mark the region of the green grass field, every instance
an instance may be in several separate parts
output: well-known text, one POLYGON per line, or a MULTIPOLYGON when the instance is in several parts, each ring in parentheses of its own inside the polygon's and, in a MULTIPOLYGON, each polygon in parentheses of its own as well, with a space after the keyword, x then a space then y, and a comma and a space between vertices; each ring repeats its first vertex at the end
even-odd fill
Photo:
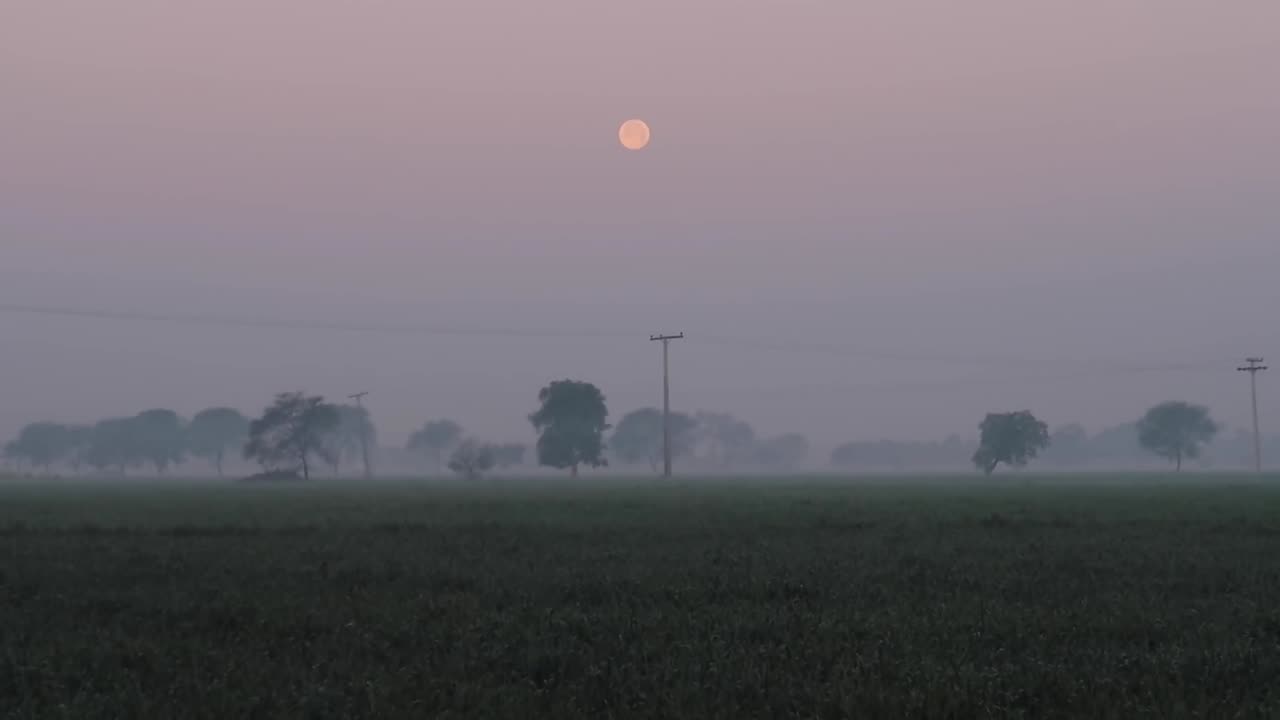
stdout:
POLYGON ((1235 478, 1036 478, 977 483, 964 479, 727 481, 562 483, 506 481, 470 487, 409 482, 252 486, 233 483, 0 482, 0 718, 448 717, 663 718, 1280 717, 1280 485, 1235 478))

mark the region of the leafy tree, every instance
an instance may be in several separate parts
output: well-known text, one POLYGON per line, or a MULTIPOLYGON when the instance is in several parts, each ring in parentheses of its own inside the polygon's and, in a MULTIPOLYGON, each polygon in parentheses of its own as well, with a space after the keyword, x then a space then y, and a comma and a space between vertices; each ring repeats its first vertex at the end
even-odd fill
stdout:
POLYGON ((251 422, 249 429, 249 439, 244 449, 244 458, 255 460, 271 471, 282 467, 294 470, 301 470, 304 480, 309 480, 310 460, 313 456, 330 463, 333 450, 326 441, 340 421, 339 411, 334 405, 326 403, 321 396, 306 396, 300 392, 278 394, 272 405, 265 409, 263 416, 251 422))
POLYGON ((428 458, 434 462, 437 470, 441 467, 446 452, 458 444, 463 434, 463 428, 453 421, 445 419, 426 422, 420 430, 413 433, 410 437, 406 449, 425 453, 428 458))
POLYGON ((47 472, 52 465, 64 459, 69 451, 69 442, 68 429, 64 425, 48 422, 40 422, 26 425, 19 434, 5 449, 6 456, 29 463, 33 467, 39 467, 47 472))
POLYGON ((792 469, 802 463, 809 450, 809 442, 803 435, 792 433, 764 440, 758 443, 754 452, 755 459, 759 464, 769 467, 783 469, 792 469))
POLYGON ((577 477, 580 464, 594 467, 605 466, 603 433, 609 428, 605 398, 599 388, 588 382, 564 380, 552 382, 539 392, 540 408, 528 417, 539 435, 536 447, 540 465, 561 469, 570 468, 572 476, 577 477))
POLYGON ((1028 411, 988 414, 980 425, 981 435, 979 447, 973 457, 973 463, 989 476, 1001 462, 1018 468, 1037 456, 1038 452, 1049 445, 1048 427, 1028 411))
POLYGON ((125 474, 128 468, 143 463, 145 457, 138 441, 135 418, 111 418, 100 421, 93 427, 91 440, 85 455, 85 462, 99 471, 113 469, 121 475, 125 474))
POLYGON ((1144 448, 1173 462, 1179 472, 1184 458, 1196 459, 1200 456, 1201 446, 1210 442, 1219 430, 1218 425, 1211 419, 1207 408, 1178 401, 1164 402, 1150 409, 1137 424, 1139 444, 1144 448))
POLYGON ((469 480, 476 480, 481 478, 483 474, 495 466, 496 460, 493 448, 469 439, 459 444, 452 453, 448 466, 450 470, 469 480))
POLYGON ((754 450, 756 441, 756 434, 751 425, 728 414, 700 411, 695 416, 696 431, 695 435, 697 444, 702 447, 706 455, 712 462, 724 468, 749 461, 754 450))
MULTIPOLYGON (((647 462, 656 473, 662 460, 664 436, 662 411, 655 408, 644 408, 627 413, 619 422, 611 438, 609 445, 617 459, 627 464, 647 462)), ((693 418, 683 413, 672 412, 670 418, 672 457, 681 457, 691 452, 694 446, 696 425, 693 418)))
POLYGON ((166 409, 155 409, 142 412, 130 420, 128 426, 130 432, 134 435, 133 440, 139 459, 150 463, 155 467, 157 474, 163 474, 171 464, 181 463, 185 456, 186 444, 185 425, 182 419, 176 412, 166 409))
POLYGON ((491 447, 496 466, 500 468, 517 467, 524 464, 527 452, 527 448, 524 444, 516 443, 506 443, 491 447))
POLYGON ((223 464, 225 453, 229 449, 243 446, 248 437, 249 421, 237 409, 225 408, 206 408, 195 415, 187 429, 188 450, 195 456, 209 461, 215 468, 220 478, 224 475, 223 464))

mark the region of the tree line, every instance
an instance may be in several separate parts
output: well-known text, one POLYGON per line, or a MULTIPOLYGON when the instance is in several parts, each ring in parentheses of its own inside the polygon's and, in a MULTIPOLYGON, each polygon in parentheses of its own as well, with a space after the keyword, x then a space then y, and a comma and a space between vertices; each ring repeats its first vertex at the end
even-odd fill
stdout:
MULTIPOLYGON (((317 467, 328 467, 336 474, 341 466, 362 461, 362 445, 377 448, 377 429, 365 408, 327 402, 323 396, 291 392, 278 394, 257 418, 251 419, 234 408, 216 407, 202 410, 188 420, 171 409, 155 409, 85 425, 38 422, 27 425, 2 449, 5 460, 48 473, 63 467, 76 474, 86 467, 105 474, 122 475, 146 467, 161 475, 188 461, 202 462, 222 477, 229 462, 242 459, 260 465, 263 477, 292 475, 310 478, 317 467)), ((538 405, 527 418, 537 436, 532 460, 540 466, 578 473, 582 467, 606 467, 611 459, 623 465, 647 465, 656 471, 662 455, 663 416, 657 408, 642 408, 625 414, 615 429, 608 421, 609 412, 604 394, 593 383, 571 380, 552 381, 537 394, 538 405)), ((711 469, 758 465, 780 470, 794 469, 803 463, 810 449, 807 439, 797 432, 761 437, 750 424, 725 413, 701 412, 692 415, 676 412, 671 415, 673 455, 711 469)), ((529 462, 529 447, 517 442, 492 443, 468 435, 460 424, 447 418, 428 421, 410 435, 405 449, 438 471, 447 470, 472 479, 496 469, 519 467, 529 462)))
MULTIPOLYGON (((216 407, 199 411, 188 421, 172 410, 155 409, 90 425, 70 425, 47 422, 29 423, 4 449, 4 458, 47 472, 63 466, 78 474, 83 466, 104 473, 124 474, 139 467, 151 467, 158 475, 189 460, 202 461, 222 477, 228 459, 243 459, 260 465, 264 473, 310 478, 318 465, 337 473, 343 464, 362 461, 362 447, 377 447, 377 430, 365 407, 327 402, 322 396, 292 392, 278 394, 255 420, 232 408, 216 407)), ((1001 465, 1020 468, 1038 457, 1064 466, 1106 449, 1140 447, 1181 468, 1183 461, 1197 458, 1219 430, 1205 408, 1183 402, 1167 402, 1150 409, 1140 421, 1089 437, 1079 425, 1069 425, 1050 433, 1047 425, 1028 411, 988 414, 979 425, 980 436, 975 447, 954 436, 941 443, 848 443, 833 450, 830 461, 834 467, 897 470, 910 466, 952 466, 961 456, 989 475, 1001 465)), ((609 461, 658 470, 663 450, 663 412, 653 407, 626 412, 615 427, 611 425, 605 396, 595 384, 573 380, 549 382, 537 395, 538 405, 527 418, 537 436, 533 462, 577 476, 581 468, 608 466, 609 461)), ((753 466, 781 472, 802 467, 810 450, 809 441, 799 432, 763 437, 747 422, 726 413, 701 411, 670 414, 672 456, 697 470, 712 471, 753 466)), ((525 466, 529 448, 520 443, 491 443, 472 437, 454 420, 436 418, 410 434, 405 449, 437 469, 476 479, 496 469, 525 466)))
MULTIPOLYGON (((969 459, 972 464, 989 476, 1000 466, 1023 467, 1055 448, 1058 461, 1084 459, 1083 449, 1091 442, 1083 428, 1073 423, 1051 434, 1047 425, 1028 410, 987 414, 979 425, 979 440, 969 459)), ((1220 426, 1211 418, 1207 408, 1180 401, 1170 401, 1152 407, 1136 422, 1117 430, 1102 433, 1094 441, 1113 445, 1127 441, 1137 448, 1168 461, 1180 472, 1185 461, 1199 458, 1205 448, 1219 432, 1220 426)), ((899 458, 885 452, 893 449, 881 444, 849 443, 838 448, 832 454, 832 464, 846 467, 870 460, 874 462, 897 462, 899 458)), ((964 445, 953 439, 944 444, 946 450, 953 452, 964 445)))

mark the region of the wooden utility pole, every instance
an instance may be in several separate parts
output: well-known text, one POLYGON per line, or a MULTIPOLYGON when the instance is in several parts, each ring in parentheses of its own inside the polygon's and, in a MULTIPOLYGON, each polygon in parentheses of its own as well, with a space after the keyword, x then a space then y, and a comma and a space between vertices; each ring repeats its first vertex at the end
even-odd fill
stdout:
POLYGON ((1261 447, 1256 386, 1257 373, 1269 369, 1263 364, 1264 358, 1246 358, 1247 366, 1237 367, 1238 371, 1250 373, 1253 429, 1254 439, 1254 449, 1255 471, 1260 474, 1262 470, 1261 447))
MULTIPOLYGON (((360 429, 360 439, 365 479, 370 479, 372 476, 368 445, 367 421, 368 417, 366 413, 362 412, 361 417, 362 423, 360 429)), ((347 396, 351 399, 354 399, 358 408, 363 411, 362 398, 368 395, 368 392, 361 392, 347 396)))
POLYGON ((663 352, 663 444, 664 466, 664 477, 669 479, 672 475, 672 458, 670 420, 669 385, 669 365, 668 350, 670 340, 684 339, 684 334, 680 333, 676 335, 651 335, 650 341, 661 341, 663 352))

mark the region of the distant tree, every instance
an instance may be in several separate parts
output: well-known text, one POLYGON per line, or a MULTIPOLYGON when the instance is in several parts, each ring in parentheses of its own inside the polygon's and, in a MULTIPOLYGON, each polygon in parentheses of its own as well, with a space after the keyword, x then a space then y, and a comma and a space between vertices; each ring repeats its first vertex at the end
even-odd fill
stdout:
POLYGON ((201 411, 194 416, 187 429, 188 449, 192 455, 206 460, 212 464, 221 478, 224 474, 223 463, 226 452, 233 448, 243 447, 248 437, 249 421, 237 410, 230 408, 210 408, 201 411))
POLYGON ((1202 445, 1209 443, 1218 432, 1219 426, 1210 418, 1208 408, 1177 401, 1163 403, 1150 409, 1137 424, 1139 443, 1142 447, 1174 463, 1179 472, 1184 458, 1194 459, 1199 457, 1202 445))
POLYGON ((750 424, 725 413, 699 411, 694 418, 696 429, 695 435, 697 443, 710 461, 722 467, 728 467, 749 461, 755 448, 756 440, 756 433, 750 424))
POLYGON ((809 442, 803 435, 792 433, 771 438, 758 442, 753 453, 754 459, 758 464, 771 468, 789 470, 801 464, 808 453, 809 449, 809 442))
POLYGON ((1084 462, 1088 457, 1089 437, 1084 427, 1076 423, 1071 423, 1055 429, 1050 436, 1050 443, 1044 455, 1044 460, 1064 465, 1075 465, 1084 462))
POLYGON ((497 467, 501 468, 516 467, 523 465, 525 461, 525 457, 527 453, 527 448, 524 444, 516 443, 506 443, 494 446, 490 446, 497 467))
POLYGON ((326 403, 321 396, 306 396, 300 392, 278 394, 272 405, 265 409, 263 416, 251 422, 249 430, 249 439, 244 449, 244 458, 255 460, 268 470, 282 469, 301 470, 304 480, 309 480, 310 460, 313 456, 326 462, 330 461, 332 451, 326 440, 340 422, 339 412, 334 405, 326 403))
POLYGON ((34 468, 41 468, 47 473, 51 466, 65 458, 69 450, 69 439, 67 426, 50 422, 31 423, 22 428, 18 436, 5 447, 5 456, 30 464, 34 468))
POLYGON ((74 473, 78 474, 82 466, 87 460, 88 452, 93 440, 94 430, 92 426, 84 425, 71 425, 66 428, 66 438, 67 450, 64 460, 74 473))
POLYGON ((461 426, 452 420, 444 419, 426 422, 422 428, 411 435, 407 445, 407 450, 423 452, 435 465, 437 470, 441 468, 446 452, 458 444, 464 432, 461 426))
MULTIPOLYGON (((663 458, 664 431, 662 411, 656 408, 643 408, 628 413, 619 421, 609 443, 610 448, 618 460, 626 464, 648 463, 656 473, 663 458)), ((674 411, 670 417, 672 457, 681 457, 691 452, 694 445, 696 424, 691 416, 674 411)))
POLYGON ((469 480, 477 480, 496 465, 496 460, 493 448, 487 445, 468 439, 459 444, 452 453, 448 465, 449 469, 469 480))
POLYGON ((181 463, 185 456, 186 445, 185 424, 181 417, 174 411, 166 409, 154 409, 140 413, 129 421, 129 428, 134 436, 133 440, 140 459, 153 465, 158 474, 163 474, 171 464, 181 463))
POLYGON ((539 435, 536 446, 538 461, 541 465, 561 469, 570 469, 572 476, 577 477, 580 464, 594 467, 605 466, 603 433, 611 427, 607 422, 607 408, 604 396, 596 386, 588 382, 564 380, 552 382, 539 392, 540 408, 528 417, 539 435))
POLYGON ((85 454, 85 462, 101 472, 111 469, 122 475, 131 467, 139 465, 146 460, 138 436, 136 418, 111 418, 100 421, 94 425, 90 442, 85 454))
POLYGON ((376 446, 377 436, 376 429, 366 408, 354 405, 338 405, 339 422, 328 436, 330 454, 329 461, 336 475, 339 471, 341 463, 344 459, 363 462, 363 450, 362 441, 368 444, 370 451, 376 446))
POLYGON ((973 463, 986 474, 990 475, 1000 463, 1017 467, 1023 466, 1036 456, 1038 452, 1049 445, 1048 427, 1028 411, 988 414, 980 425, 981 435, 979 447, 973 457, 973 463))

